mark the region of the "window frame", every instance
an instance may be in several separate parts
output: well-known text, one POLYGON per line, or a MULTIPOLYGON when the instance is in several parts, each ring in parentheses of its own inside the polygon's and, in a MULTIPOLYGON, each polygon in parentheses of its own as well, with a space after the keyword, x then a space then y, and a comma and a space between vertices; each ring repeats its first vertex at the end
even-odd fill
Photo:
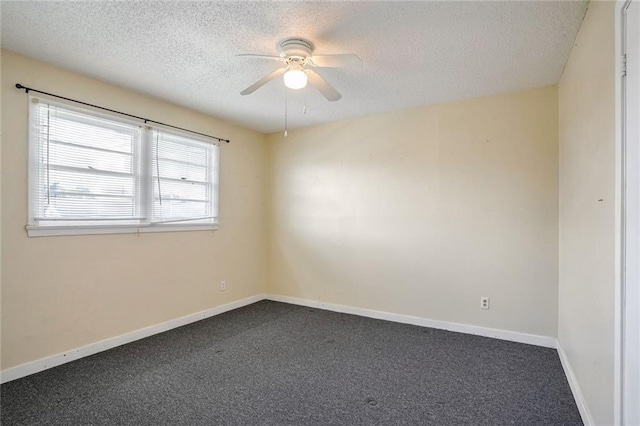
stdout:
POLYGON ((79 235, 120 234, 158 232, 211 231, 219 228, 219 183, 220 143, 212 141, 208 138, 166 126, 155 124, 151 125, 115 114, 108 113, 92 107, 81 107, 44 96, 30 96, 28 110, 28 207, 26 231, 29 237, 79 235), (140 139, 133 155, 137 155, 138 168, 136 177, 135 202, 139 218, 132 218, 140 223, 122 223, 128 220, 124 218, 120 223, 110 224, 95 220, 90 224, 74 225, 67 222, 60 225, 49 224, 45 225, 39 224, 38 211, 39 204, 37 186, 40 182, 39 171, 39 139, 36 120, 38 115, 34 110, 40 102, 74 112, 91 116, 116 123, 140 127, 140 139), (189 219, 172 222, 154 222, 153 214, 154 178, 152 168, 154 164, 152 138, 155 130, 177 136, 209 147, 207 152, 212 158, 211 166, 208 172, 211 180, 210 189, 210 203, 212 222, 187 223, 189 219))
MULTIPOLYGON (((209 145, 213 146, 213 151, 211 155, 211 168, 207 169, 208 175, 210 181, 209 196, 211 200, 211 208, 216 224, 218 219, 219 177, 220 143, 218 142, 213 143, 209 140, 183 131, 173 129, 160 125, 149 126, 149 130, 150 143, 145 145, 148 150, 148 154, 149 161, 144 163, 151 168, 147 176, 151 181, 151 185, 147 187, 149 191, 147 198, 149 205, 149 219, 153 226, 171 226, 176 227, 181 225, 182 220, 154 221, 154 191, 155 187, 154 176, 156 164, 153 157, 153 136, 156 131, 165 133, 181 138, 188 139, 188 144, 195 146, 209 145)), ((195 223, 190 225, 202 224, 204 223, 195 223)))

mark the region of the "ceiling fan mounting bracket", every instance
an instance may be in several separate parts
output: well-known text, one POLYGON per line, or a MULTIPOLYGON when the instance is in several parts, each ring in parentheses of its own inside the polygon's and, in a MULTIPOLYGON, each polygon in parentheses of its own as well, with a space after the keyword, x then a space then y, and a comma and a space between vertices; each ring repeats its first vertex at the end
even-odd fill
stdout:
POLYGON ((289 38, 280 42, 278 46, 281 58, 298 58, 303 59, 308 57, 312 54, 314 47, 312 43, 307 40, 300 38, 289 38))

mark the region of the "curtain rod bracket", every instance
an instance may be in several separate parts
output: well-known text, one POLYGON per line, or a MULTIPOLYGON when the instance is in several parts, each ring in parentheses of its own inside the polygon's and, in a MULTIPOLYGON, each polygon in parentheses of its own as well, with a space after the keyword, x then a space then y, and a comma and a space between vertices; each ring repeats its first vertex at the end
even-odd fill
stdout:
POLYGON ((16 89, 24 90, 27 94, 32 91, 57 98, 77 103, 84 105, 119 114, 144 121, 144 124, 153 123, 172 128, 184 131, 220 141, 221 142, 230 143, 230 140, 217 137, 183 128, 152 120, 130 114, 88 103, 65 97, 42 91, 27 87, 17 82, 15 85, 16 89))

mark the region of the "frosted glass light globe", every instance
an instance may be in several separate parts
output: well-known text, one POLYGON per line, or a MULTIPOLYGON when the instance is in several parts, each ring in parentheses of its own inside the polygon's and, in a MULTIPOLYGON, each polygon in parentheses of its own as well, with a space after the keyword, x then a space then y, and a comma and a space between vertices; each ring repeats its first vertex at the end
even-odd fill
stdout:
POLYGON ((298 69, 292 69, 287 71, 284 75, 284 80, 285 86, 291 89, 300 89, 305 87, 307 83, 307 77, 306 73, 302 70, 298 69))

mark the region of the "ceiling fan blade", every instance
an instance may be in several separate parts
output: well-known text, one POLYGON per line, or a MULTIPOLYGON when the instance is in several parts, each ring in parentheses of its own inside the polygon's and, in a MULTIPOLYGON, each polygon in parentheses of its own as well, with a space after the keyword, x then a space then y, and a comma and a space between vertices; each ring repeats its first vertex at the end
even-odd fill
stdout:
POLYGON ((325 80, 317 73, 311 69, 307 69, 306 71, 308 78, 309 83, 317 89, 324 96, 330 101, 338 101, 342 96, 338 91, 325 80))
POLYGON ((358 68, 362 67, 362 61, 356 54, 331 54, 327 55, 313 55, 307 62, 311 65, 317 67, 346 68, 358 68))
POLYGON ((252 93, 272 80, 283 74, 286 70, 286 68, 279 68, 261 79, 241 92, 241 95, 247 95, 252 93))
POLYGON ((283 61, 287 58, 283 58, 279 56, 266 55, 256 54, 238 54, 235 56, 242 57, 252 57, 264 59, 269 59, 274 60, 283 61))

